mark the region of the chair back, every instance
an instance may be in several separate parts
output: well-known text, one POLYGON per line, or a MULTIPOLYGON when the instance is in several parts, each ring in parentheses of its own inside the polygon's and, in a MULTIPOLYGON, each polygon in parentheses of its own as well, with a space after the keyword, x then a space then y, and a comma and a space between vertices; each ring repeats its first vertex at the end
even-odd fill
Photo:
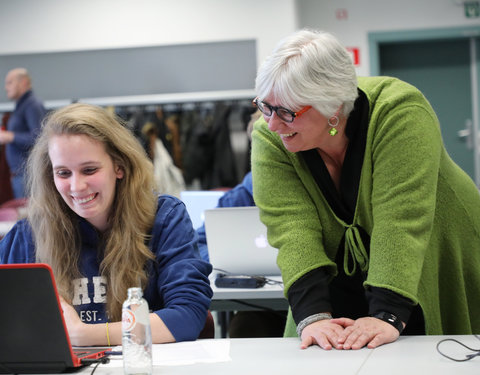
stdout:
POLYGON ((210 339, 214 338, 215 334, 215 326, 214 319, 212 314, 209 310, 208 312, 204 328, 203 329, 200 333, 198 339, 210 339))
POLYGON ((0 221, 17 221, 19 218, 18 210, 16 208, 8 207, 6 208, 0 208, 0 221))
POLYGON ((28 202, 28 198, 15 198, 17 199, 12 199, 5 202, 0 205, 0 208, 21 208, 26 207, 26 206, 28 202))

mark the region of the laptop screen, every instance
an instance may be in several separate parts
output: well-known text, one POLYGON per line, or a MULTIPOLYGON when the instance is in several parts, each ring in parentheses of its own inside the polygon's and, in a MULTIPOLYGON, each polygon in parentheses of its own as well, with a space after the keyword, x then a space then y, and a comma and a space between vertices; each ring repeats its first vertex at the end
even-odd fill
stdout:
POLYGON ((180 194, 180 198, 184 203, 191 219, 192 220, 193 228, 197 229, 204 224, 204 210, 209 209, 216 207, 218 203, 219 198, 224 194, 224 191, 182 191, 180 194))
POLYGON ((267 230, 265 226, 260 220, 258 207, 225 207, 205 210, 205 228, 210 261, 214 268, 238 275, 248 275, 277 276, 281 274, 276 262, 278 250, 269 245, 267 238, 267 230))
POLYGON ((64 321, 52 272, 49 266, 45 264, 13 264, 9 265, 0 265, 0 299, 2 303, 0 310, 0 373, 32 373, 61 372, 68 368, 80 366, 81 362, 73 353, 64 321))

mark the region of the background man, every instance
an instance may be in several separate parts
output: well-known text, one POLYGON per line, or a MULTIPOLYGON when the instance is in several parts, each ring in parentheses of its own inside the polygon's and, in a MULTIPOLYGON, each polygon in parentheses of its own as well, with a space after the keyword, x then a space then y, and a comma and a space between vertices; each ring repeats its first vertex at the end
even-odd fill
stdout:
POLYGON ((24 174, 23 167, 25 161, 39 131, 41 123, 46 111, 43 105, 34 95, 32 91, 31 79, 26 69, 22 68, 15 68, 7 73, 5 80, 5 88, 8 98, 16 102, 16 106, 7 123, 7 130, 0 130, 0 144, 6 144, 6 156, 11 175, 11 181, 14 198, 18 198, 25 197, 24 174))

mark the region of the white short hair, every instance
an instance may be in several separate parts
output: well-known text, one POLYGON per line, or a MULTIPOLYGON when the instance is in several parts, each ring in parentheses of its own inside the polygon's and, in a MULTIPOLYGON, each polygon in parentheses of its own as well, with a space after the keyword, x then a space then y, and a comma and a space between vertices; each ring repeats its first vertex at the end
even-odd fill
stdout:
POLYGON ((348 52, 332 34, 326 32, 303 29, 282 40, 267 59, 263 63, 258 71, 256 79, 256 92, 261 101, 268 96, 273 95, 277 104, 286 108, 296 110, 306 105, 310 105, 327 117, 332 117, 342 105, 341 113, 346 116, 351 112, 358 94, 357 87, 357 79, 351 56, 348 52))

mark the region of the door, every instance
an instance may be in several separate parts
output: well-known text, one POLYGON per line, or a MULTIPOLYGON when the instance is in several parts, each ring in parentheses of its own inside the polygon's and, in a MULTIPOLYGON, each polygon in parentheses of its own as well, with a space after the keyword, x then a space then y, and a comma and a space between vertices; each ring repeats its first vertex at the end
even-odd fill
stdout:
POLYGON ((387 41, 378 41, 376 46, 378 53, 378 68, 374 75, 385 75, 397 77, 412 84, 421 90, 433 107, 439 119, 443 138, 447 151, 455 162, 480 186, 478 167, 478 142, 473 142, 478 131, 478 102, 473 94, 478 91, 477 78, 473 68, 478 69, 478 58, 475 54, 478 38, 462 35, 445 37, 444 33, 440 38, 432 38, 433 33, 429 33, 428 38, 421 35, 414 38, 410 35, 403 41, 401 33, 396 40, 391 34, 387 41))

